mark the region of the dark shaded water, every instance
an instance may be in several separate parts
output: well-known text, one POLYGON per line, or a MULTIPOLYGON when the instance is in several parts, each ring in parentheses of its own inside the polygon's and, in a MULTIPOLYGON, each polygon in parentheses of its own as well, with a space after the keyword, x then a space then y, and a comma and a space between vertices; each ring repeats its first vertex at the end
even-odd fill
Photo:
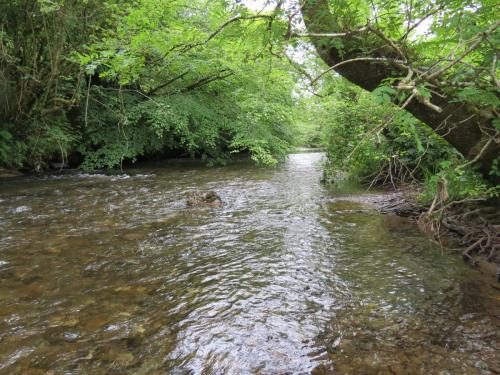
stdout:
POLYGON ((305 374, 310 373, 371 374, 487 374, 499 369, 497 322, 484 306, 498 305, 498 293, 477 281, 475 273, 464 266, 458 257, 447 254, 423 236, 414 225, 396 217, 379 215, 364 202, 369 197, 354 189, 321 186, 321 153, 293 154, 279 169, 263 169, 244 163, 213 169, 190 163, 166 163, 142 167, 117 176, 79 175, 0 181, 0 374, 105 374, 305 374), (185 209, 185 193, 197 189, 217 190, 226 204, 221 209, 185 209))

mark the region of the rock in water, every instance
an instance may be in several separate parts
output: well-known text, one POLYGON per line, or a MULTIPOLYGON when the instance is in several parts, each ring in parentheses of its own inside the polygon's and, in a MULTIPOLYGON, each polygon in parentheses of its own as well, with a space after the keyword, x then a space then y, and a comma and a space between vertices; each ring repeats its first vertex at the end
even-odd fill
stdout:
POLYGON ((195 191, 187 193, 187 207, 218 207, 222 206, 222 201, 218 194, 213 191, 206 192, 200 191, 195 191))

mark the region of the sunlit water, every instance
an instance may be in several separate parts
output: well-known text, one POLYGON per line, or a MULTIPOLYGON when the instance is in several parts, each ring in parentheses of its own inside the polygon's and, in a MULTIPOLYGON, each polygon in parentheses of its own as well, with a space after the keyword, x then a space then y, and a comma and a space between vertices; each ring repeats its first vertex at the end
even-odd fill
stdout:
POLYGON ((424 236, 414 225, 398 217, 382 216, 363 202, 366 196, 359 190, 325 186, 320 183, 322 153, 291 154, 285 164, 275 169, 264 169, 245 163, 210 169, 196 163, 176 162, 148 165, 113 176, 76 174, 0 181, 0 373, 13 374, 135 374, 309 374, 485 374, 499 372, 498 321, 484 306, 498 305, 498 293, 478 284, 475 272, 468 269, 456 255, 450 255, 424 236), (222 208, 186 209, 185 193, 197 189, 217 191, 225 203, 222 208))

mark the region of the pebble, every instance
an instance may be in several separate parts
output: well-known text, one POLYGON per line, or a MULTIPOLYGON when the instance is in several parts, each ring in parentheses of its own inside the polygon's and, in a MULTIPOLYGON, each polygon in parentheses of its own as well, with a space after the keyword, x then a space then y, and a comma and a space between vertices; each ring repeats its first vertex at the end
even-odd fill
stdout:
POLYGON ((77 341, 80 337, 81 336, 77 333, 73 332, 65 332, 63 336, 65 341, 68 342, 73 342, 77 341))
POLYGON ((18 206, 20 207, 16 207, 14 210, 15 213, 20 213, 27 212, 31 211, 31 208, 27 206, 18 206))

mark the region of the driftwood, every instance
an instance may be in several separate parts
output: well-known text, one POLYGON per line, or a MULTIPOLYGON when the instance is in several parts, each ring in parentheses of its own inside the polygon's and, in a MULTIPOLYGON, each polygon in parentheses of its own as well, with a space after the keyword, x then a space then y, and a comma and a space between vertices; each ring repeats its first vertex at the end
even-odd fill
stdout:
POLYGON ((425 211, 425 207, 417 203, 411 198, 407 198, 399 194, 395 194, 394 196, 377 205, 378 210, 383 213, 393 213, 399 216, 406 217, 416 217, 425 211))

